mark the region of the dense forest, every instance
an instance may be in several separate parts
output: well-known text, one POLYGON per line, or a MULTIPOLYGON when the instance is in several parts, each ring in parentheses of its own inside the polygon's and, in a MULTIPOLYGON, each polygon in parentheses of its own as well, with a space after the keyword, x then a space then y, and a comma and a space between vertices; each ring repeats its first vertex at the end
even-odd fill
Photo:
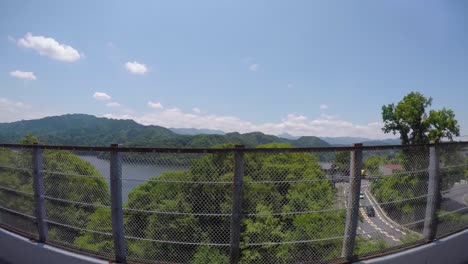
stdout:
MULTIPOLYGON (((289 263, 293 261, 314 262, 334 259, 340 257, 346 212, 339 197, 340 191, 327 176, 326 172, 319 166, 318 157, 310 153, 253 153, 245 155, 244 195, 242 203, 241 242, 241 263, 289 263)), ((228 263, 232 198, 232 180, 234 169, 233 153, 218 154, 206 154, 190 160, 189 166, 185 169, 168 171, 143 183, 130 191, 128 200, 124 205, 124 221, 128 258, 183 263, 228 263)), ((69 151, 44 150, 44 182, 49 235, 48 241, 69 245, 113 257, 113 248, 109 188, 104 178, 91 164, 69 151)), ((425 173, 411 173, 415 163, 427 166, 427 156, 421 157, 405 151, 394 153, 375 153, 364 158, 364 166, 370 176, 380 174, 378 166, 392 161, 405 165, 397 176, 383 176, 371 179, 371 190, 380 202, 389 205, 383 207, 393 219, 401 223, 407 223, 417 220, 422 216, 425 200, 409 200, 427 192, 425 173), (402 203, 393 203, 400 200, 406 201, 402 203)), ((30 170, 17 170, 13 168, 31 168, 31 152, 26 150, 13 150, 2 148, 0 152, 0 185, 24 193, 20 193, 6 189, 0 190, 0 203, 7 208, 29 215, 34 215, 32 192, 32 176, 30 170)), ((464 162, 455 149, 446 149, 441 155, 441 161, 451 169, 443 171, 442 189, 449 189, 457 181, 468 176, 467 167, 450 167, 464 162)), ((355 254, 377 251, 390 246, 380 239, 368 239, 358 236, 355 254)), ((334 159, 333 165, 344 172, 349 165, 349 152, 338 152, 334 159)), ((18 217, 2 210, 2 222, 14 226, 19 224, 18 217)), ((463 226, 466 222, 465 215, 450 215, 448 225, 463 226)), ((290 147, 289 145, 275 143, 258 146, 265 148, 290 147)), ((30 144, 38 139, 28 135, 21 143, 30 144)), ((25 221, 32 233, 37 232, 33 223, 25 221)), ((229 144, 218 147, 233 147, 229 144)))
MULTIPOLYGON (((308 153, 259 154, 245 154, 244 196, 242 206, 241 246, 242 250, 241 263, 289 263, 293 260, 301 259, 308 262, 340 257, 344 229, 345 211, 336 194, 337 190, 320 167, 316 156, 308 153)), ((191 161, 190 167, 185 170, 166 172, 131 190, 128 201, 124 206, 124 220, 128 256, 133 259, 145 259, 169 262, 196 263, 228 263, 232 198, 231 184, 234 168, 233 154, 221 154, 207 154, 191 161)), ((113 256, 112 230, 110 212, 109 186, 97 170, 89 163, 68 151, 44 150, 44 179, 49 236, 49 241, 64 244, 113 256)), ((31 172, 11 169, 15 167, 31 168, 31 152, 24 150, 17 151, 3 148, 0 154, 0 185, 32 194, 32 181, 31 172)), ((34 204, 32 196, 6 190, 0 190, 0 202, 6 207, 30 215, 34 215, 34 204)), ((356 250, 361 253, 381 248, 386 245, 381 241, 370 241, 359 238, 356 250)), ((2 211, 3 221, 10 219, 12 225, 16 226, 18 217, 2 211)), ((273 148, 291 146, 282 144, 267 144, 260 147, 273 148)), ((30 136, 21 143, 31 143, 37 139, 30 136)))
MULTIPOLYGON (((215 183, 231 181, 234 167, 232 154, 213 155, 209 154, 193 162, 189 170, 168 172, 132 190, 125 211, 126 235, 136 239, 127 239, 128 254, 133 257, 168 261, 204 263, 208 260, 218 259, 217 263, 227 262, 229 247, 210 247, 193 245, 189 243, 229 244, 230 228, 230 211, 232 197, 230 185, 215 183), (144 238, 182 242, 174 244, 139 240, 144 238), (187 184, 194 182, 213 182, 213 184, 187 184), (153 212, 174 212, 160 215, 153 212)), ((317 244, 297 246, 285 245, 272 248, 268 245, 249 247, 249 243, 275 242, 323 238, 342 234, 344 226, 344 211, 340 210, 324 213, 313 213, 305 215, 267 216, 271 213, 317 210, 336 207, 336 200, 333 188, 318 165, 316 157, 309 154, 280 154, 276 155, 259 155, 247 158, 245 182, 251 182, 245 189, 243 210, 247 213, 260 214, 259 216, 246 217, 243 221, 243 263, 259 260, 270 262, 285 263, 303 250, 320 250, 332 256, 338 254, 342 241, 327 241, 317 244), (260 180, 292 180, 315 180, 313 184, 298 183, 268 184, 254 184, 260 180)), ((108 186, 98 172, 88 163, 68 151, 49 151, 44 152, 46 208, 49 225, 49 240, 67 242, 78 247, 105 253, 112 253, 113 246, 111 236, 99 233, 84 232, 79 228, 111 233, 108 186), (65 176, 77 173, 94 177, 65 176)), ((1 168, 0 184, 9 188, 32 193, 32 178, 30 172, 1 168)), ((33 215, 33 199, 29 196, 1 190, 0 202, 10 208, 33 215)), ((31 153, 27 151, 14 151, 3 148, 0 163, 30 168, 31 153)))

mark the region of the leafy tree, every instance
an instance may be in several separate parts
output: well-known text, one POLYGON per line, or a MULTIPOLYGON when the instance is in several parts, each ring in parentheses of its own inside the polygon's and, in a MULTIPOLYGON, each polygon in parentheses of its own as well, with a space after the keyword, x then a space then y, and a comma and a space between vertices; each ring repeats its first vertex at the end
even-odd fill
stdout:
POLYGON ((414 175, 407 174, 403 175, 395 175, 385 176, 375 181, 371 184, 371 190, 379 202, 384 203, 381 207, 386 211, 388 216, 400 223, 409 223, 415 221, 419 215, 423 215, 425 198, 426 197, 411 199, 426 194, 426 189, 422 187, 423 183, 420 177, 415 177, 414 175))
MULTIPOLYGON (((444 138, 452 140, 454 136, 459 136, 460 128, 452 110, 444 108, 440 110, 428 110, 432 103, 432 98, 428 98, 417 92, 411 92, 402 99, 397 105, 391 104, 382 106, 382 115, 384 123, 382 130, 386 133, 400 134, 400 138, 403 145, 416 144, 426 144, 432 141, 439 142, 444 138)), ((427 192, 427 184, 428 176, 427 169, 429 165, 429 150, 425 147, 404 149, 397 154, 395 162, 403 165, 407 173, 380 178, 371 184, 371 189, 379 202, 388 203, 384 208, 390 216, 404 222, 409 222, 419 219, 418 215, 424 215, 425 201, 424 196, 427 192)), ((441 187, 445 190, 450 189, 454 182, 458 181, 462 175, 460 167, 441 171, 441 187)), ((440 159, 444 166, 459 165, 461 161, 454 150, 445 150, 439 149, 440 159)))
MULTIPOLYGON (((246 182, 252 181, 252 184, 245 184, 244 194, 246 213, 256 212, 256 216, 249 217, 243 220, 244 230, 242 243, 258 243, 263 244, 258 246, 244 246, 242 260, 246 263, 289 263, 300 257, 305 262, 321 261, 338 256, 342 241, 326 240, 321 239, 332 237, 339 237, 344 231, 344 211, 325 211, 334 207, 337 203, 332 184, 326 177, 320 167, 316 156, 304 153, 281 153, 279 154, 255 154, 248 157, 246 168, 249 177, 246 182), (316 242, 274 245, 268 243, 291 241, 312 241, 320 240, 316 242), (308 254, 308 252, 316 252, 316 254, 308 254), (295 213, 305 211, 309 213, 295 213)), ((282 145, 270 144, 262 147, 285 147, 282 145)))
MULTIPOLYGON (((87 233, 76 229, 85 227, 89 224, 91 229, 103 232, 109 231, 111 224, 104 225, 100 217, 91 218, 98 207, 110 204, 109 190, 107 184, 98 171, 88 162, 83 160, 76 155, 68 151, 54 150, 45 150, 43 154, 44 166, 44 187, 46 216, 49 221, 49 240, 73 244, 78 237, 87 233), (83 205, 85 203, 91 204, 89 206, 83 205)), ((0 150, 0 163, 8 166, 0 167, 0 185, 12 189, 32 193, 32 187, 33 179, 31 170, 21 170, 15 169, 32 169, 32 154, 31 149, 24 149, 14 150, 4 148, 0 150)), ((34 216, 34 200, 32 195, 22 194, 11 191, 0 190, 0 205, 34 216)), ((31 144, 39 142, 36 136, 29 134, 19 142, 23 144, 31 144)), ((76 244, 92 250, 91 245, 97 246, 90 242, 86 247, 81 240, 76 244)))
POLYGON ((254 217, 252 217, 242 220, 245 227, 245 229, 242 233, 242 240, 243 246, 241 263, 286 263, 291 258, 291 254, 285 254, 285 247, 275 245, 247 246, 248 243, 275 242, 283 242, 287 237, 285 230, 284 223, 280 217, 276 217, 271 215, 274 211, 268 206, 259 203, 255 211, 254 212, 258 214, 265 214, 254 217))
POLYGON ((138 209, 139 211, 128 211, 125 216, 126 233, 130 236, 140 238, 150 238, 157 241, 143 241, 137 239, 127 240, 129 254, 142 258, 175 262, 191 262, 196 261, 201 262, 209 258, 207 250, 216 255, 215 259, 221 259, 229 254, 224 249, 217 250, 211 247, 200 249, 189 243, 229 243, 227 234, 230 234, 230 217, 218 216, 212 214, 230 212, 232 193, 226 190, 230 185, 215 183, 219 182, 231 182, 233 174, 233 154, 208 154, 201 158, 191 162, 190 168, 186 171, 174 171, 166 172, 135 188, 129 193, 128 207, 138 209), (164 243, 159 241, 174 241, 179 243, 164 243))
MULTIPOLYGON (((0 148, 0 186, 3 187, 0 191, 0 206, 34 216, 34 204, 32 180, 32 174, 30 170, 22 170, 31 168, 31 160, 26 158, 29 156, 23 151, 16 151, 6 148, 0 148), (15 190, 31 194, 31 195, 16 192, 10 190, 15 190)), ((7 213, 2 211, 2 214, 7 213)))
POLYGON ((366 171, 366 174, 369 175, 376 175, 380 174, 380 166, 385 164, 386 163, 386 159, 384 157, 380 156, 373 156, 366 158, 363 162, 363 167, 366 171))
MULTIPOLYGON (((113 253, 114 247, 113 241, 111 236, 99 233, 85 232, 83 235, 75 239, 74 244, 79 247, 99 252, 113 253)), ((99 208, 88 218, 87 228, 101 232, 105 233, 112 234, 112 230, 111 215, 110 208, 99 208)))
POLYGON ((420 93, 416 92, 411 92, 402 99, 397 105, 393 104, 384 105, 382 108, 382 115, 384 123, 383 131, 386 133, 399 133, 402 144, 423 144, 432 141, 439 142, 443 137, 452 140, 453 136, 459 136, 460 128, 452 110, 443 108, 442 110, 430 110, 428 114, 426 109, 432 105, 432 98, 427 98, 420 93))
POLYGON ((203 246, 198 248, 194 256, 193 263, 196 264, 217 263, 229 263, 229 257, 221 251, 208 246, 203 246))
MULTIPOLYGON (((342 241, 329 241, 323 238, 343 236, 344 228, 344 210, 329 211, 330 208, 336 208, 337 203, 332 185, 319 166, 317 157, 306 153, 253 153, 245 155, 244 198, 242 204, 243 212, 241 246, 242 250, 241 263, 259 262, 290 263, 296 256, 307 256, 306 261, 321 261, 338 256, 342 241), (313 240, 318 238, 318 242, 278 245, 269 244, 277 242, 313 240), (252 246, 253 242, 261 245, 252 246), (307 254, 312 251, 318 254, 307 254)), ((156 241, 146 241, 139 239, 127 239, 128 254, 135 257, 158 261, 201 263, 223 263, 228 260, 229 250, 225 247, 209 247, 186 244, 191 242, 229 244, 232 199, 231 184, 222 184, 218 182, 232 182, 234 167, 234 156, 228 152, 219 154, 207 154, 197 160, 192 160, 188 170, 166 172, 135 188, 130 192, 127 207, 138 210, 125 210, 125 225, 126 235, 137 238, 151 239, 156 241), (218 213, 226 214, 226 216, 211 215, 218 213), (161 241, 176 241, 179 243, 169 243, 161 241)), ((103 235, 85 235, 75 241, 84 247, 93 241, 99 247, 105 248, 110 244, 103 235)), ((290 147, 282 144, 266 144, 262 148, 290 147)), ((91 219, 103 217, 101 212, 97 211, 91 219)), ((93 228, 94 221, 89 221, 89 228, 93 228)))
MULTIPOLYGON (((46 196, 51 197, 51 199, 46 199, 46 213, 49 220, 66 225, 81 228, 86 226, 94 212, 101 206, 110 206, 110 201, 109 188, 99 171, 90 163, 81 159, 80 157, 68 151, 54 150, 46 150, 44 153, 44 191, 46 196), (79 203, 90 204, 88 207, 79 203)), ((76 229, 56 225, 52 225, 49 229, 49 237, 58 241, 72 241, 84 233, 76 229)), ((91 229, 104 232, 108 230, 110 226, 100 225, 101 229, 91 229)))
POLYGON ((341 151, 336 154, 336 157, 332 164, 332 169, 334 172, 335 173, 339 173, 345 175, 349 175, 350 165, 350 153, 346 151, 341 151))
POLYGON ((39 143, 39 138, 35 136, 30 133, 26 134, 20 141, 20 144, 35 144, 39 143))

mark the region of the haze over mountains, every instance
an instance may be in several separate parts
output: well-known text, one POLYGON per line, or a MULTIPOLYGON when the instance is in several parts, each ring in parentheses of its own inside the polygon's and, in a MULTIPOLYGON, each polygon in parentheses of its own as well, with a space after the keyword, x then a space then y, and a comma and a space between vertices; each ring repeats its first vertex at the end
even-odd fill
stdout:
MULTIPOLYGON (((376 140, 368 138, 358 137, 318 137, 322 140, 332 145, 338 146, 342 146, 344 145, 348 146, 355 143, 362 143, 365 145, 395 145, 400 144, 400 140, 397 138, 392 138, 380 140, 376 140)), ((178 134, 185 135, 210 134, 217 134, 222 135, 226 134, 224 131, 218 130, 203 129, 187 128, 168 128, 172 131, 178 134)), ((287 133, 278 134, 277 137, 292 140, 296 140, 300 138, 300 136, 294 136, 287 133)))
POLYGON ((208 134, 215 134, 222 135, 226 134, 226 132, 219 130, 206 129, 188 128, 170 128, 168 129, 177 134, 184 135, 189 135, 208 134))
POLYGON ((319 137, 323 140, 333 145, 344 145, 348 146, 355 143, 361 143, 364 145, 396 145, 400 144, 400 139, 396 138, 392 138, 380 140, 376 140, 367 138, 357 137, 319 137))
MULTIPOLYGON (((248 147, 254 147, 261 144, 274 143, 286 143, 296 147, 327 147, 333 145, 346 145, 369 140, 362 138, 321 138, 310 136, 294 137, 290 135, 283 135, 279 136, 269 135, 259 132, 254 132, 242 134, 236 132, 228 133, 218 130, 183 128, 173 128, 169 129, 159 126, 152 125, 148 126, 142 125, 132 120, 118 120, 83 114, 69 114, 60 116, 54 116, 33 120, 26 120, 7 123, 0 123, 0 143, 16 143, 28 133, 38 136, 42 143, 51 144, 96 146, 107 146, 113 143, 120 143, 129 146, 176 147, 211 147, 222 144, 229 143, 242 144, 248 147)), ((392 143, 397 145, 399 141, 392 140, 391 142, 373 141, 372 144, 380 143, 387 144, 392 143)))

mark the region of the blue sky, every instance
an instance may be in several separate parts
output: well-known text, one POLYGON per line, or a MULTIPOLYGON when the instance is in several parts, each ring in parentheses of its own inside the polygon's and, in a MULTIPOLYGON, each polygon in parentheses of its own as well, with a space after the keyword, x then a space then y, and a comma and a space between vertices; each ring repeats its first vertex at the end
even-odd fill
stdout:
POLYGON ((434 99, 433 108, 447 107, 454 110, 464 135, 468 133, 468 113, 466 103, 468 96, 468 3, 462 0, 444 1, 216 1, 73 1, 1 1, 0 9, 0 123, 67 113, 85 113, 116 118, 131 118, 143 124, 155 124, 167 127, 193 127, 245 132, 258 130, 270 134, 289 133, 293 135, 391 137, 381 132, 381 105, 399 101, 409 91, 418 91, 434 99))

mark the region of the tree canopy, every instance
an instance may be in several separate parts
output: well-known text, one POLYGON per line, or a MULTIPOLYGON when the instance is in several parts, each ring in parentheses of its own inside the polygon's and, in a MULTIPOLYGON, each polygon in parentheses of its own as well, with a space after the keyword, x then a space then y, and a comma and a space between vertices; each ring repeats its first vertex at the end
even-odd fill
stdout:
MULTIPOLYGON (((326 240, 330 237, 338 237, 344 233, 345 210, 337 209, 337 202, 333 187, 320 167, 316 156, 306 153, 250 153, 245 155, 244 197, 242 203, 242 211, 245 216, 242 220, 241 246, 242 250, 241 263, 289 263, 300 257, 307 256, 307 261, 315 261, 334 258, 340 254, 342 239, 326 240), (287 241, 305 241, 314 239, 325 240, 313 243, 280 243, 287 241), (317 252, 313 256, 307 252, 317 252)), ((191 245, 190 242, 201 243, 229 244, 232 198, 231 183, 234 170, 234 159, 231 153, 206 154, 193 161, 187 170, 170 171, 157 176, 130 191, 127 209, 124 217, 126 234, 137 239, 127 239, 128 255, 134 257, 158 261, 193 263, 226 263, 229 258, 229 248, 198 245, 191 245), (178 243, 163 243, 158 241, 178 241, 178 243)), ((106 249, 111 243, 110 238, 98 235, 86 234, 76 240, 79 246, 99 251, 106 249)), ((96 228, 97 219, 110 217, 110 210, 104 212, 97 210, 86 227, 90 229, 96 228)), ((259 146, 266 148, 291 147, 290 145, 274 143, 259 146)))
MULTIPOLYGON (((397 171, 398 175, 388 175, 374 180, 371 185, 371 190, 378 201, 384 204, 382 207, 388 215, 399 223, 415 222, 424 214, 426 203, 426 195, 428 191, 428 181, 429 151, 427 147, 418 147, 409 149, 403 149, 397 152, 392 163, 402 164, 402 169, 397 171)), ((426 144, 432 142, 439 142, 444 138, 451 140, 460 134, 460 128, 452 110, 444 108, 440 110, 429 109, 432 104, 432 98, 427 98, 419 92, 411 92, 396 104, 390 104, 382 106, 382 115, 384 123, 382 130, 386 133, 400 134, 400 138, 403 145, 418 144, 426 144)), ((440 164, 441 168, 446 167, 440 170, 441 178, 440 183, 443 190, 450 190, 455 183, 463 178, 463 172, 458 165, 463 164, 463 158, 458 150, 459 146, 442 146, 438 148, 440 164)), ((366 160, 364 164, 370 168, 378 168, 378 165, 385 161, 376 156, 366 160)), ((422 228, 421 224, 411 228, 422 228)))
POLYGON ((459 137, 460 129, 454 113, 451 109, 431 110, 428 113, 428 109, 432 104, 432 97, 427 98, 419 92, 412 92, 407 95, 397 104, 390 104, 382 106, 382 115, 384 126, 382 130, 386 133, 400 133, 401 144, 425 144, 431 141, 438 142, 443 138, 447 138, 451 141, 455 135, 459 137))

